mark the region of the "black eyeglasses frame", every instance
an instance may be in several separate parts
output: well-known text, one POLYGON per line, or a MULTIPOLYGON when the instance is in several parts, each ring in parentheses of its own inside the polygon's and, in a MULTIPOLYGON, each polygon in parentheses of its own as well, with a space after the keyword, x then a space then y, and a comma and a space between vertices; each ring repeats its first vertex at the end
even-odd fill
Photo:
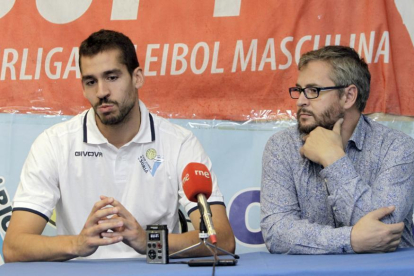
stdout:
POLYGON ((322 87, 307 87, 303 88, 299 87, 290 87, 289 90, 290 97, 293 99, 299 99, 301 93, 303 92, 306 98, 309 99, 314 99, 319 97, 321 91, 329 90, 333 90, 346 88, 350 85, 346 86, 340 86, 322 87), (307 89, 316 89, 317 95, 314 97, 308 97, 306 90, 307 89), (294 97, 292 96, 292 92, 297 92, 299 89, 299 93, 300 92, 298 97, 294 97))

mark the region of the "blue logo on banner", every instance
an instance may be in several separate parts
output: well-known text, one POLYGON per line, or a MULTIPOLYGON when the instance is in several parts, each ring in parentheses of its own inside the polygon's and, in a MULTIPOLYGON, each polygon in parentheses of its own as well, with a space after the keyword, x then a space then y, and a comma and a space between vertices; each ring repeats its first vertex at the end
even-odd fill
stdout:
POLYGON ((253 230, 248 227, 248 223, 246 220, 246 215, 251 209, 250 207, 255 205, 259 206, 260 202, 260 190, 249 190, 241 193, 235 197, 231 204, 229 212, 229 219, 232 226, 235 237, 240 241, 246 244, 257 245, 265 244, 260 229, 256 230, 253 230))

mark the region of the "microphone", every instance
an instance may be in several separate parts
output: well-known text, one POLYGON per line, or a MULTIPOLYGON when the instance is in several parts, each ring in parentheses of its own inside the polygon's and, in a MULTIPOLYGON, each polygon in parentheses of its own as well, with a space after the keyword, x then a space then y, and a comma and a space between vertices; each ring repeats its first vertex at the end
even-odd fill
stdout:
POLYGON ((204 164, 198 163, 189 163, 184 169, 182 175, 183 190, 188 199, 193 202, 197 202, 200 210, 201 215, 206 226, 208 234, 212 243, 216 244, 217 240, 216 236, 216 232, 213 225, 212 216, 209 204, 207 200, 210 196, 212 192, 212 182, 211 175, 208 169, 204 164))

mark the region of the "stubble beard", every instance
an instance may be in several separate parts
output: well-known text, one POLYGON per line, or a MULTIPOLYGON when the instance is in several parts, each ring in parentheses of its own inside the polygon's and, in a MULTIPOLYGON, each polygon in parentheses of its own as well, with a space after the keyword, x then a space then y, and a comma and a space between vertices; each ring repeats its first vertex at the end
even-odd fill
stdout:
POLYGON ((299 109, 297 113, 298 119, 301 113, 306 113, 312 115, 315 121, 312 125, 302 125, 299 118, 298 121, 298 129, 301 135, 308 135, 312 131, 319 126, 327 129, 332 130, 335 124, 339 119, 344 117, 345 112, 343 108, 337 103, 332 105, 320 115, 317 116, 312 112, 304 108, 299 109))
POLYGON ((126 102, 123 106, 122 104, 121 107, 117 101, 112 101, 105 98, 100 100, 100 102, 95 105, 94 108, 95 113, 101 122, 102 124, 111 126, 116 125, 123 123, 125 123, 128 117, 127 116, 129 115, 135 104, 135 99, 134 101, 126 102), (114 115, 112 115, 105 117, 105 115, 100 115, 98 112, 98 107, 104 103, 116 105, 118 108, 118 113, 114 115))

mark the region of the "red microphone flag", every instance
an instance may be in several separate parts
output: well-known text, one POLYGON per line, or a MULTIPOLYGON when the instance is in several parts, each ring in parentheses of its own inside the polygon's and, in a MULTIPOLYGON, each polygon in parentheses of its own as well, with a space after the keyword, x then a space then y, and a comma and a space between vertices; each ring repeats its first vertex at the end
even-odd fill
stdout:
POLYGON ((198 163, 189 163, 183 171, 182 176, 183 189, 185 194, 189 200, 193 202, 197 202, 197 194, 203 194, 208 199, 212 192, 212 182, 211 175, 208 169, 204 164, 198 163))

